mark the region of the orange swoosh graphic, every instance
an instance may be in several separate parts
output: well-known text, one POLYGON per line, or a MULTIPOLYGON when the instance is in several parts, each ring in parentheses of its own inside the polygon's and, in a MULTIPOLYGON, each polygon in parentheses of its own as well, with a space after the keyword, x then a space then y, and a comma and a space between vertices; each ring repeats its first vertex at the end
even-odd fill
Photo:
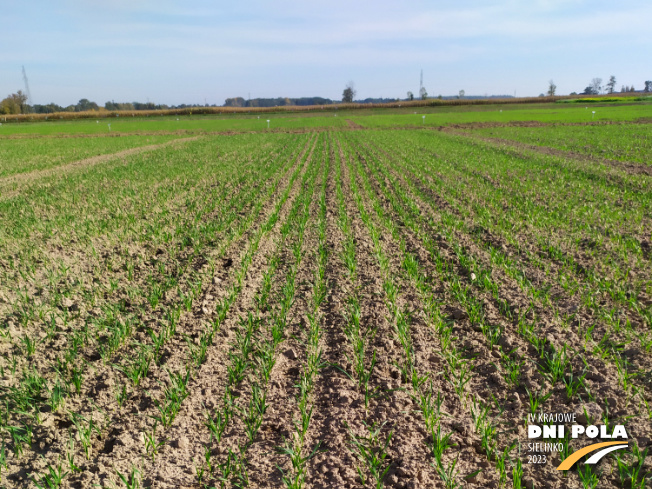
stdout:
POLYGON ((605 442, 593 444, 585 447, 574 453, 565 459, 557 468, 557 470, 568 470, 581 458, 588 453, 600 448, 606 447, 614 445, 623 445, 627 443, 626 441, 618 441, 616 442, 605 442))

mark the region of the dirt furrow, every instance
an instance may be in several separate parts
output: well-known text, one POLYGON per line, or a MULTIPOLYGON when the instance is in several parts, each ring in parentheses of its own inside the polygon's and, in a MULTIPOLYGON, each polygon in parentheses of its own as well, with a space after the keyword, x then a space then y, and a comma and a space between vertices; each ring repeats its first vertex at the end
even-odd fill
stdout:
MULTIPOLYGON (((375 329, 377 333, 371 338, 369 351, 377 351, 377 362, 371 382, 375 394, 369 404, 368 413, 361 419, 350 422, 354 435, 366 436, 367 429, 362 424, 362 420, 370 426, 387 423, 381 433, 387 437, 390 431, 394 434, 388 450, 389 458, 389 469, 385 477, 385 483, 390 487, 432 487, 438 479, 431 464, 432 458, 426 443, 428 434, 409 384, 402 376, 399 366, 403 361, 402 347, 396 336, 394 322, 387 308, 385 293, 383 289, 385 281, 375 254, 373 240, 362 219, 353 197, 350 162, 346 161, 346 157, 342 152, 343 165, 342 176, 345 192, 347 213, 351 216, 359 263, 359 281, 362 322, 375 329)), ((426 357, 428 363, 432 353, 428 347, 436 348, 428 332, 422 329, 418 340, 420 360, 426 357)), ((332 418, 336 420, 348 414, 341 409, 332 418)), ((407 296, 406 301, 416 300, 416 296, 407 296)), ((336 386, 340 391, 343 387, 341 383, 336 386)), ((346 436, 339 435, 344 441, 348 441, 346 436)), ((359 394, 361 404, 364 397, 359 394)))

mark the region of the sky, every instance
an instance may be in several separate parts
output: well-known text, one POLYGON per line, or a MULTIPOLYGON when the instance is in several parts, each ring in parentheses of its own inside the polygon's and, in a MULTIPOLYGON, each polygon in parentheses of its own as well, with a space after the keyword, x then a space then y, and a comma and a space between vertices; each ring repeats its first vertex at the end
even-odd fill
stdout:
POLYGON ((457 94, 462 88, 467 95, 503 94, 534 97, 547 90, 549 80, 554 80, 559 95, 582 91, 596 76, 606 81, 615 74, 618 91, 623 84, 642 90, 645 80, 652 79, 650 56, 652 45, 652 3, 647 0, 506 0, 406 1, 386 0, 302 0, 241 0, 237 2, 214 0, 1 0, 3 42, 0 51, 0 98, 24 88, 21 66, 26 68, 33 103, 70 105, 85 97, 102 105, 107 101, 177 104, 223 104, 227 97, 289 97, 320 96, 339 100, 348 81, 354 82, 358 100, 370 97, 405 98, 408 91, 418 94, 421 69, 423 73, 423 84, 430 96, 457 94))

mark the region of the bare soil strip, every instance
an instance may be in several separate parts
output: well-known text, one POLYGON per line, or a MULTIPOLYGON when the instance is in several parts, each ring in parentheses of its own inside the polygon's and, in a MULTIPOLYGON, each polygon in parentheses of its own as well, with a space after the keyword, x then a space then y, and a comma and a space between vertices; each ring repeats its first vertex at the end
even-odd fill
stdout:
POLYGON ((648 118, 642 118, 630 121, 602 121, 580 122, 552 122, 530 121, 489 122, 474 122, 450 124, 445 126, 438 126, 435 130, 458 129, 473 129, 488 128, 511 127, 545 127, 568 126, 592 126, 615 125, 642 124, 648 124, 652 123, 652 119, 648 118))
POLYGON ((365 129, 365 127, 360 125, 349 119, 346 119, 345 123, 346 122, 349 128, 354 129, 365 129))
MULTIPOLYGON (((200 137, 203 136, 228 136, 248 134, 261 134, 261 131, 248 130, 236 131, 235 130, 223 131, 189 130, 179 130, 175 131, 137 131, 117 132, 94 134, 51 134, 47 135, 37 134, 19 134, 0 136, 0 140, 49 139, 71 139, 108 138, 132 136, 192 136, 200 137)), ((284 128, 275 128, 264 131, 271 133, 300 134, 329 131, 333 129, 328 127, 314 127, 312 128, 298 128, 294 129, 284 128)), ((346 130, 349 128, 337 128, 340 130, 346 130)))

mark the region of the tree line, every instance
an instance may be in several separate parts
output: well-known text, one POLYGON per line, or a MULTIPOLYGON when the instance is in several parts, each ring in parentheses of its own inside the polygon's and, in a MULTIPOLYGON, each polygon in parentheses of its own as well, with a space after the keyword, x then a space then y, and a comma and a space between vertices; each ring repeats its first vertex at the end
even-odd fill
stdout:
POLYGON ((72 104, 67 106, 63 106, 53 103, 43 105, 39 104, 29 105, 27 102, 27 97, 20 89, 17 93, 11 94, 0 102, 0 114, 45 114, 59 112, 76 112, 99 111, 103 110, 110 111, 147 111, 156 110, 179 109, 198 107, 204 107, 204 105, 195 104, 191 105, 184 104, 169 106, 165 104, 157 104, 150 102, 143 103, 139 102, 116 103, 115 101, 108 101, 101 107, 97 103, 85 98, 79 100, 78 104, 72 104))
MULTIPOLYGON (((602 78, 597 77, 592 79, 588 86, 584 88, 584 90, 578 94, 577 92, 572 92, 568 95, 590 95, 611 94, 616 93, 617 80, 615 75, 611 75, 608 82, 604 86, 602 78)), ((547 96, 555 96, 557 87, 552 79, 548 83, 547 96)), ((639 91, 632 85, 622 85, 619 93, 633 93, 639 91)), ((648 80, 644 82, 642 91, 645 93, 652 93, 652 80, 648 80)))
POLYGON ((323 105, 329 105, 334 103, 334 101, 330 99, 321 97, 313 97, 291 98, 286 97, 266 98, 245 99, 242 97, 234 97, 232 98, 226 98, 224 106, 227 107, 265 107, 288 106, 300 106, 323 105))
MULTIPOLYGON (((0 114, 10 115, 15 114, 43 114, 59 112, 118 111, 144 111, 206 107, 208 105, 194 104, 167 105, 148 102, 123 102, 107 101, 102 108, 97 103, 84 98, 79 100, 78 104, 72 104, 64 107, 54 103, 43 105, 37 104, 29 105, 27 95, 19 90, 0 101, 0 114)), ((223 107, 260 108, 283 106, 314 106, 335 104, 340 102, 326 98, 316 97, 290 98, 286 97, 245 99, 241 97, 226 98, 223 107)), ((604 93, 610 94, 616 92, 616 78, 613 74, 607 83, 603 86, 601 78, 593 78, 588 86, 579 95, 597 95, 604 93)), ((344 89, 341 103, 353 103, 356 93, 354 82, 349 82, 344 89)), ((364 100, 355 100, 356 103, 385 103, 399 101, 399 99, 385 98, 368 98, 364 100)), ((548 84, 547 96, 555 96, 557 87, 551 79, 548 84)), ((644 82, 643 92, 652 94, 652 79, 644 82)), ((621 85, 620 93, 628 93, 637 91, 634 86, 621 85)), ((425 87, 421 87, 419 96, 423 101, 429 97, 425 87)), ((465 97, 465 91, 461 89, 459 95, 454 98, 460 99, 465 97)), ((413 92, 407 92, 407 100, 414 100, 413 92)), ((569 95, 578 95, 576 91, 569 95)), ((219 107, 214 104, 209 107, 219 107)), ((437 98, 442 99, 441 95, 437 98)))

